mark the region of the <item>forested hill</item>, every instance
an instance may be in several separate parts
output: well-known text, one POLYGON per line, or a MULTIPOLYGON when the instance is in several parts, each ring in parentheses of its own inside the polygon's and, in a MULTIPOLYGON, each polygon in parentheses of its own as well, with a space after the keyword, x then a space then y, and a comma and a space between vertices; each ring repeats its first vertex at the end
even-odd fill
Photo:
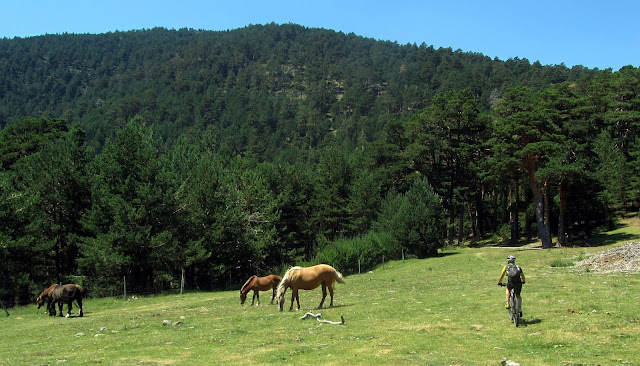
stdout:
POLYGON ((448 90, 469 88, 486 110, 509 87, 524 85, 535 89, 554 83, 592 77, 599 71, 577 66, 570 69, 562 65, 546 66, 523 59, 500 60, 448 48, 436 49, 427 45, 401 45, 323 29, 313 29, 291 24, 282 25, 268 24, 221 32, 208 31, 156 29, 91 35, 87 34, 48 35, 26 38, 0 39, 0 128, 26 116, 61 118, 71 123, 78 123, 87 133, 88 142, 98 149, 133 117, 140 114, 153 129, 156 135, 170 143, 187 130, 201 131, 207 129, 223 143, 237 152, 250 151, 268 160, 279 157, 290 158, 299 150, 322 146, 328 135, 351 148, 363 140, 372 141, 379 137, 384 125, 393 120, 406 120, 407 116, 427 106, 435 95, 448 90))

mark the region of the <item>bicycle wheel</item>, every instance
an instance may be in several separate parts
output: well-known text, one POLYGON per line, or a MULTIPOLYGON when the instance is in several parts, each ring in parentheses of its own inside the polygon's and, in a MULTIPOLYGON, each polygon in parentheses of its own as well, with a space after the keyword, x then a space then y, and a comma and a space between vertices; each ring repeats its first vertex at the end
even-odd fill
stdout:
POLYGON ((509 296, 509 302, 511 303, 511 307, 509 310, 509 314, 510 318, 513 322, 513 324, 517 327, 520 323, 520 309, 518 309, 518 303, 516 300, 515 290, 511 289, 511 296, 509 296))
POLYGON ((520 311, 517 300, 515 296, 515 294, 514 290, 511 290, 511 301, 513 305, 512 306, 512 313, 513 311, 512 319, 515 327, 519 327, 520 317, 520 311))

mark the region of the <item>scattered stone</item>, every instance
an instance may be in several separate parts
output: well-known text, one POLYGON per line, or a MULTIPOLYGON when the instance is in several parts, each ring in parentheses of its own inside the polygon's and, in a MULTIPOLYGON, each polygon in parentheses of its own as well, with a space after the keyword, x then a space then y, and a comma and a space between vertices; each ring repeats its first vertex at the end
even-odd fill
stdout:
POLYGON ((172 326, 175 326, 183 324, 183 322, 181 321, 177 321, 173 323, 172 326))
POLYGON ((583 268, 605 273, 625 272, 640 273, 640 242, 629 242, 621 246, 604 251, 592 254, 586 259, 574 264, 578 268, 583 268))
POLYGON ((98 337, 103 336, 106 334, 97 333, 99 334, 95 334, 94 337, 98 337))
POLYGON ((500 363, 504 366, 520 366, 520 364, 511 360, 504 360, 500 363))
POLYGON ((107 330, 107 327, 101 327, 99 330, 103 332, 107 330))
POLYGON ((166 326, 166 325, 170 325, 172 323, 168 320, 163 320, 162 324, 166 326))
POLYGON ((78 337, 85 336, 85 333, 80 332, 76 334, 73 336, 78 337))

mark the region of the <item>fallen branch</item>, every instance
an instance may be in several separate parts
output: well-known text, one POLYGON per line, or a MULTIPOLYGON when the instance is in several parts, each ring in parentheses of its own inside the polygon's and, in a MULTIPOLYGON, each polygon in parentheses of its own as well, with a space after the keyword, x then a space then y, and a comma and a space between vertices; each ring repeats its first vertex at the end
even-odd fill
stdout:
POLYGON ((322 316, 321 313, 316 314, 310 313, 312 312, 308 312, 303 316, 301 317, 301 321, 302 320, 309 318, 316 318, 317 321, 331 324, 338 325, 345 324, 345 321, 343 316, 341 314, 341 320, 340 322, 325 320, 321 320, 322 316))

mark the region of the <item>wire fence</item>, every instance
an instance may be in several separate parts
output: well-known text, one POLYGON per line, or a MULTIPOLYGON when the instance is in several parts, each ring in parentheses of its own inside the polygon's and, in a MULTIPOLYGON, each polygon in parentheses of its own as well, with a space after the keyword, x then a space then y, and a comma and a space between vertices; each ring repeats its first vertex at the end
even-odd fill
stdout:
MULTIPOLYGON (((200 288, 188 286, 188 279, 184 269, 180 272, 179 281, 163 286, 146 287, 141 283, 137 283, 131 278, 123 276, 120 284, 113 284, 112 289, 103 294, 93 290, 90 284, 88 289, 89 297, 98 296, 110 296, 124 299, 125 300, 138 296, 145 296, 161 294, 183 294, 190 291, 203 291, 200 288)), ((0 305, 8 317, 9 312, 8 310, 15 306, 35 304, 36 296, 47 287, 44 287, 39 290, 25 286, 24 288, 12 291, 7 289, 0 291, 0 305)), ((235 274, 230 271, 228 279, 224 286, 226 290, 239 289, 241 286, 252 274, 245 274, 239 273, 235 274)), ((342 266, 348 268, 339 268, 339 265, 332 264, 338 271, 356 274, 360 274, 364 271, 370 269, 372 263, 368 260, 368 265, 365 269, 361 259, 357 259, 357 267, 352 265, 342 266)), ((63 283, 74 283, 79 284, 86 288, 85 283, 91 283, 91 281, 84 276, 65 276, 63 283)), ((379 268, 384 269, 386 262, 390 259, 381 254, 375 266, 380 266, 379 268)), ((405 252, 403 248, 400 257, 403 262, 405 259, 405 252)))

